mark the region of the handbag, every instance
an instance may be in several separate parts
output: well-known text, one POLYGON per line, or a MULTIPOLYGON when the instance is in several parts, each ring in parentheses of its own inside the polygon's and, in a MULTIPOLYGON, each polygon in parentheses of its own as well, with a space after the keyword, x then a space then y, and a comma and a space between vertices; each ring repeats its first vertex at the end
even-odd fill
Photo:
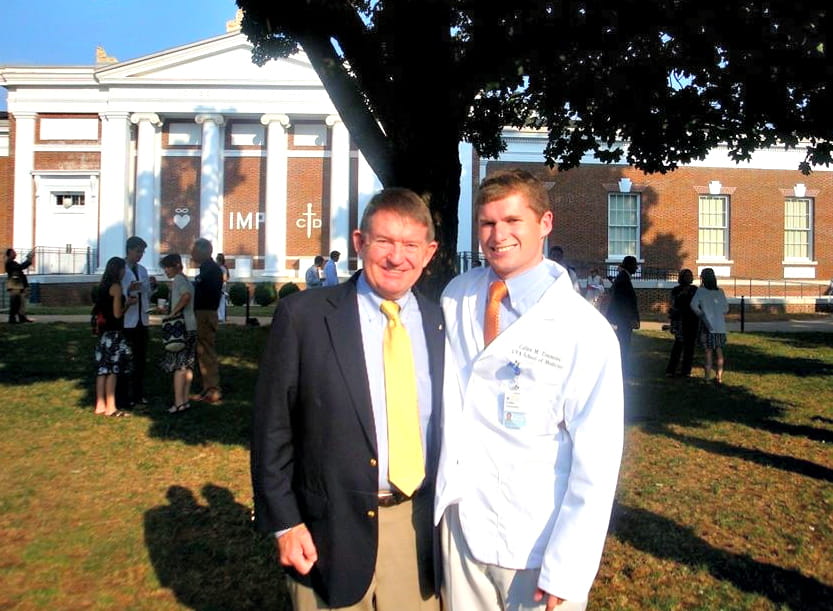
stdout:
POLYGON ((181 313, 162 320, 162 343, 165 350, 171 352, 178 352, 184 349, 186 345, 186 337, 187 331, 183 314, 181 313))

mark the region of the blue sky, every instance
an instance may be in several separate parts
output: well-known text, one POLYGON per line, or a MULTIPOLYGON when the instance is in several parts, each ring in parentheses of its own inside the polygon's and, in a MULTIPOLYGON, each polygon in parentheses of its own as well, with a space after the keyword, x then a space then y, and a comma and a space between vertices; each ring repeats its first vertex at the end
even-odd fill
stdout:
MULTIPOLYGON (((234 0, 36 0, 5 2, 3 8, 3 34, 0 38, 0 65, 91 65, 95 63, 95 50, 98 45, 121 62, 225 33, 225 22, 234 18, 237 8, 234 0)), ((6 110, 6 90, 0 87, 0 110, 6 110)))

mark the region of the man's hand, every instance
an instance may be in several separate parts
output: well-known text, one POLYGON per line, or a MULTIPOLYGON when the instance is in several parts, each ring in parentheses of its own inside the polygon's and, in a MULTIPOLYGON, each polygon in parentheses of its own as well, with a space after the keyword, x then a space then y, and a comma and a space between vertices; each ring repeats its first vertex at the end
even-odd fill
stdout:
POLYGON ((280 563, 284 566, 292 567, 302 575, 307 575, 317 560, 317 551, 307 527, 303 523, 294 527, 276 539, 276 545, 280 563))
POLYGON ((537 587, 533 597, 534 602, 541 602, 547 596, 546 605, 546 611, 551 611, 564 602, 565 599, 560 598, 554 595, 549 594, 541 589, 537 587))

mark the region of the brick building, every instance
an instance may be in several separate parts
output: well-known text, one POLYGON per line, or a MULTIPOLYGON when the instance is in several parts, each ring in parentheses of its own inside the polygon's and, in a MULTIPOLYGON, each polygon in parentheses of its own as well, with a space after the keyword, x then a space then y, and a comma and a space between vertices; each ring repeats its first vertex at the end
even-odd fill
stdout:
MULTIPOLYGON (((307 58, 302 54, 257 67, 251 62, 249 42, 234 26, 226 34, 121 63, 99 50, 96 66, 0 67, 0 82, 8 91, 8 117, 0 117, 0 241, 25 253, 35 245, 45 250, 32 270, 44 283, 68 282, 83 276, 89 281, 110 256, 122 254, 126 237, 139 234, 150 244, 144 261, 154 273, 161 253, 188 253, 195 237, 204 236, 226 255, 235 278, 272 278, 279 282, 301 277, 314 256, 334 249, 346 253, 339 271, 344 276, 358 265, 348 238, 367 201, 381 185, 353 142, 307 58), (88 255, 65 260, 68 252, 88 255)), ((797 171, 802 150, 773 149, 757 152, 749 162, 737 166, 721 150, 669 174, 646 175, 625 165, 603 165, 586 158, 580 168, 559 174, 542 164, 545 133, 506 131, 507 149, 498 160, 477 159, 470 146, 461 142, 462 180, 458 251, 477 251, 471 205, 478 180, 498 167, 523 166, 540 175, 549 186, 556 222, 549 244, 560 244, 579 272, 603 263, 611 270, 627 254, 635 255, 645 268, 669 269, 713 267, 721 277, 825 284, 833 275, 833 174, 825 167, 806 177, 797 171)))

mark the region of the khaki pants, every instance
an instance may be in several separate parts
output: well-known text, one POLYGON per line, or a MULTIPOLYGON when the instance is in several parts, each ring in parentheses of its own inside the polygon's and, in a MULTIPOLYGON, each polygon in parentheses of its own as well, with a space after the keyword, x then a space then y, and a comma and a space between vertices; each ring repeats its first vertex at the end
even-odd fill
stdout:
POLYGON ((216 389, 220 391, 219 366, 215 345, 218 326, 217 310, 196 310, 195 315, 197 323, 197 340, 196 353, 202 381, 202 390, 216 389))
MULTIPOLYGON (((532 598, 537 586, 540 569, 509 569, 479 562, 472 556, 464 537, 460 523, 457 505, 452 505, 446 509, 441 522, 441 542, 443 557, 443 575, 442 598, 445 611, 544 611, 546 604, 546 598, 537 604, 532 598)), ((554 611, 585 611, 587 601, 565 601, 556 607, 554 611)))
MULTIPOLYGON (((379 526, 379 545, 374 575, 367 591, 361 600, 351 606, 337 608, 341 611, 440 611, 439 599, 431 592, 426 575, 434 571, 429 562, 418 560, 416 525, 430 550, 431 544, 432 519, 431 498, 426 502, 416 502, 408 501, 392 507, 380 507, 378 512, 379 526)), ((318 611, 330 608, 312 590, 287 577, 289 593, 295 611, 318 611)))

